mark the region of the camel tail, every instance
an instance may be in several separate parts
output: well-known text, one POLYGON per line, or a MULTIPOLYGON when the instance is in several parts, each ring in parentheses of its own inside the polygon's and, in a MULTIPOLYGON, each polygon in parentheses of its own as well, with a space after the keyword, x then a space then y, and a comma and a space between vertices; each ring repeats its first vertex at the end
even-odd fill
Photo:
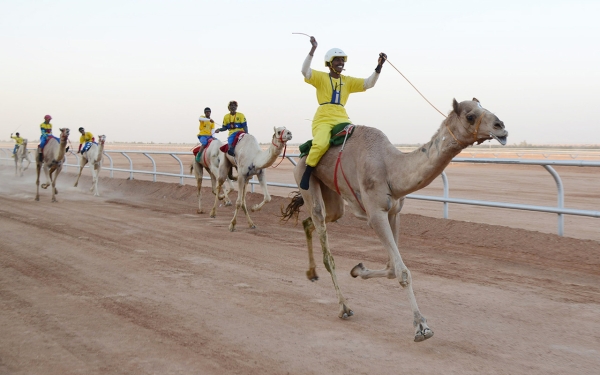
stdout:
POLYGON ((281 209, 281 221, 288 222, 294 216, 297 224, 298 221, 298 216, 300 211, 300 207, 303 206, 304 202, 302 195, 299 191, 291 192, 292 199, 288 206, 284 209, 282 204, 281 209))
POLYGON ((191 164, 190 167, 190 174, 192 174, 193 170, 193 164, 191 164))

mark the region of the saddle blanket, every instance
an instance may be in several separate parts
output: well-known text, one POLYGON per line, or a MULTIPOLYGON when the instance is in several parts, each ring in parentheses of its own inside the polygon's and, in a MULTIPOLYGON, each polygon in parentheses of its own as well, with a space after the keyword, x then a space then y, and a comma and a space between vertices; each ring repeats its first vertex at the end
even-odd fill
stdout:
MULTIPOLYGON (((355 126, 350 123, 340 123, 332 128, 331 133, 331 137, 329 143, 334 146, 341 145, 346 137, 348 133, 347 138, 349 139, 353 133, 355 126)), ((312 146, 312 140, 310 140, 299 146, 300 158, 307 156, 312 146)))
POLYGON ((92 144, 94 144, 98 145, 98 143, 94 142, 86 142, 83 147, 81 152, 84 153, 82 152, 87 152, 90 148, 92 144))
MULTIPOLYGON (((231 146, 231 149, 234 150, 237 144, 243 137, 246 133, 244 132, 237 132, 231 146)), ((226 144, 222 146, 221 145, 220 149, 222 152, 227 153, 229 150, 229 144, 226 144)), ((233 150, 230 154, 231 155, 233 154, 233 150)))

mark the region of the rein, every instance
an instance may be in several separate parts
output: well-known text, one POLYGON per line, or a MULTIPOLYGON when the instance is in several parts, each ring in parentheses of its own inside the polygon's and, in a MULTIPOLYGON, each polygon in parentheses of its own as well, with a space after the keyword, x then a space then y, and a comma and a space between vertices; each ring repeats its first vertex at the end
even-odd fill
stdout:
POLYGON ((341 163, 341 156, 348 136, 350 132, 354 125, 348 125, 343 129, 347 131, 346 132, 343 143, 338 155, 334 172, 334 182, 337 194, 341 195, 337 179, 337 171, 339 166, 345 181, 360 207, 366 214, 366 211, 362 204, 357 195, 350 184, 343 170, 341 163))

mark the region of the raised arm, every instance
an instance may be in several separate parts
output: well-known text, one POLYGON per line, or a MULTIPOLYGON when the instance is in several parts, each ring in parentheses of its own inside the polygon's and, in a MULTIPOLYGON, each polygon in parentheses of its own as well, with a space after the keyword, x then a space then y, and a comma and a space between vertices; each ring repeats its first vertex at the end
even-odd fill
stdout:
POLYGON ((375 82, 376 83, 378 79, 383 65, 387 59, 387 55, 384 53, 380 53, 379 56, 378 60, 378 64, 373 74, 365 80, 363 86, 365 90, 369 89, 375 86, 375 82))
POLYGON ((311 36, 310 38, 310 42, 312 46, 310 51, 305 60, 302 66, 302 72, 303 76, 307 79, 310 79, 312 75, 310 66, 312 61, 313 56, 318 44, 315 38, 311 36))

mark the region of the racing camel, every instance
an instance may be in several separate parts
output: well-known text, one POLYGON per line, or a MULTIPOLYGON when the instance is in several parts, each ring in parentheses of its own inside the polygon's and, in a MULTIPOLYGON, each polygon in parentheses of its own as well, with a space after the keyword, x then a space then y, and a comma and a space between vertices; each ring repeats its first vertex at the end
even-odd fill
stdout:
POLYGON ((88 162, 90 163, 90 167, 92 174, 93 181, 90 190, 94 192, 94 196, 99 196, 98 187, 98 182, 100 170, 101 170, 103 153, 106 136, 104 135, 100 135, 98 144, 92 143, 87 151, 82 152, 82 156, 79 160, 79 173, 76 181, 73 187, 77 187, 83 169, 88 162))
MULTIPOLYGON (((312 233, 316 230, 321 244, 325 268, 330 272, 339 302, 339 318, 347 318, 353 314, 341 292, 336 276, 334 260, 329 247, 326 223, 335 221, 343 216, 346 201, 349 209, 359 218, 366 220, 376 233, 388 254, 388 261, 385 268, 378 270, 369 270, 361 262, 351 270, 351 276, 366 279, 380 277, 398 279, 401 286, 407 292, 413 314, 415 331, 414 341, 418 342, 433 337, 433 331, 428 327, 426 319, 419 310, 413 290, 411 273, 403 262, 399 250, 400 221, 399 217, 406 195, 428 186, 463 149, 493 138, 505 146, 508 134, 503 122, 495 115, 482 107, 476 98, 471 101, 453 102, 453 109, 428 143, 409 153, 404 153, 396 149, 379 129, 365 126, 357 126, 345 145, 331 147, 318 164, 311 177, 309 190, 301 190, 282 213, 284 221, 298 215, 301 205, 307 204, 310 216, 302 222, 308 246, 309 262, 308 278, 313 281, 318 279, 315 268, 312 243, 312 233)), ((294 169, 295 180, 299 183, 306 165, 303 157, 294 169)))
MULTIPOLYGON (((238 196, 236 202, 236 206, 233 218, 230 223, 229 230, 234 232, 238 213, 241 207, 245 214, 250 228, 256 228, 250 217, 246 205, 246 191, 249 180, 256 174, 263 192, 263 201, 253 206, 251 211, 257 211, 261 209, 263 205, 271 201, 271 197, 268 192, 264 169, 269 167, 273 164, 284 148, 287 142, 292 139, 292 133, 284 127, 274 128, 272 141, 267 150, 261 150, 258 142, 253 135, 245 133, 238 142, 234 150, 234 157, 225 153, 226 158, 221 163, 219 167, 219 175, 217 181, 217 191, 219 191, 224 181, 231 172, 232 166, 237 166, 238 174, 237 180, 238 184, 238 196)), ((214 206, 211 212, 211 217, 215 217, 218 200, 218 196, 216 196, 214 206)))
POLYGON ((55 195, 59 193, 56 188, 56 181, 61 171, 66 151, 66 146, 70 132, 68 128, 60 128, 60 144, 54 136, 50 136, 43 150, 43 161, 40 161, 39 156, 39 147, 36 151, 35 159, 36 161, 37 177, 36 182, 37 188, 35 201, 39 201, 40 174, 42 167, 46 176, 46 183, 42 183, 42 188, 45 189, 49 186, 51 186, 52 194, 52 202, 57 202, 55 195))

